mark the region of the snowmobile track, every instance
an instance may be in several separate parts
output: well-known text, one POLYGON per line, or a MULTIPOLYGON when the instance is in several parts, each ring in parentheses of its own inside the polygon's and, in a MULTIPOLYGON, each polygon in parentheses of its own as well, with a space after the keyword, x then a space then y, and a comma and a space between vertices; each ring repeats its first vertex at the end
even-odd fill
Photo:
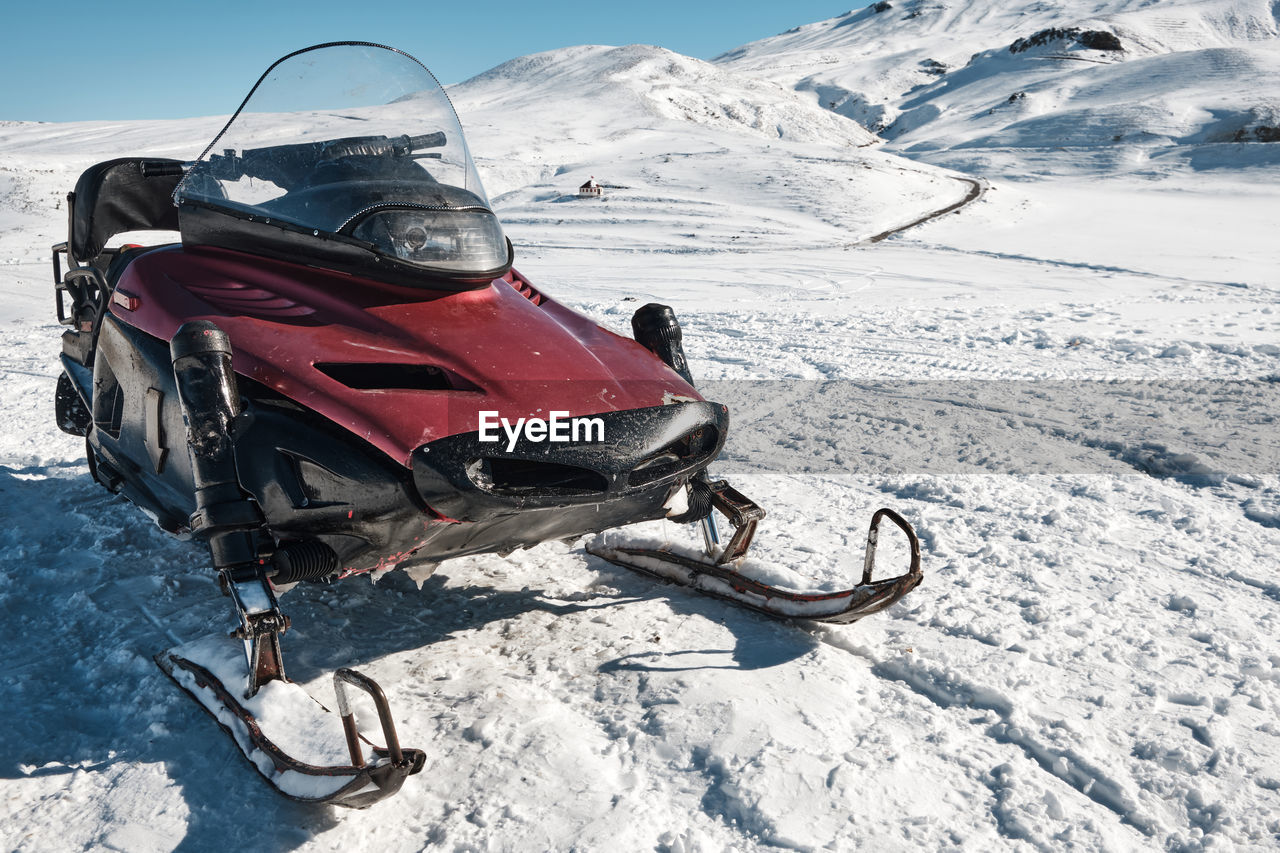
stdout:
POLYGON ((879 233, 854 245, 869 245, 877 243, 897 234, 959 210, 980 199, 986 192, 988 185, 980 179, 964 178, 957 177, 955 180, 969 185, 970 189, 960 201, 941 209, 932 212, 904 225, 898 226, 879 233))

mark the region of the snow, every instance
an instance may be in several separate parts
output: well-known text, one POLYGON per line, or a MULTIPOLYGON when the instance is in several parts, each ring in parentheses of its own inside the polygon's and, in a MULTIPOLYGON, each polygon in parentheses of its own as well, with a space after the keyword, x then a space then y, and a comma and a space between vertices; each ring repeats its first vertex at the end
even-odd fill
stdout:
MULTIPOLYGON (((1280 842, 1280 433, 1279 147, 1210 140, 1226 118, 1275 101, 1275 19, 1267 3, 895 2, 892 9, 810 24, 777 39, 810 40, 788 54, 758 42, 713 65, 648 47, 580 47, 519 59, 450 90, 483 178, 534 285, 622 333, 635 306, 659 300, 678 310, 694 376, 733 411, 733 435, 714 471, 766 506, 752 570, 788 588, 837 590, 858 576, 870 512, 895 506, 920 533, 925 581, 899 605, 851 626, 790 625, 624 571, 583 553, 584 541, 446 563, 419 584, 400 572, 325 588, 301 584, 280 601, 294 624, 283 640, 290 676, 327 705, 333 669, 353 665, 384 685, 404 744, 427 751, 427 767, 395 797, 364 813, 306 806, 272 795, 230 740, 150 660, 173 643, 233 627, 199 547, 169 538, 132 507, 89 482, 81 441, 57 431, 51 413, 60 327, 52 317, 47 247, 64 236, 62 197, 85 165, 120 154, 194 157, 225 119, 0 126, 0 604, 6 640, 0 683, 8 724, 0 734, 0 844, 10 849, 600 849, 685 851, 791 849, 1268 849, 1280 842), (933 105, 939 112, 882 145, 821 106, 813 91, 864 84, 889 118, 933 105), (1132 47, 1103 63, 1008 54, 1012 41, 1051 26, 1111 30, 1132 47), (958 201, 968 189, 954 170, 989 182, 980 202, 871 246, 867 237, 958 201), (591 175, 608 187, 604 199, 577 201, 576 188, 591 175), (929 56, 954 69, 940 76, 912 70, 929 56), (988 115, 990 97, 1028 96, 988 115)), ((630 529, 635 541, 692 545, 693 529, 658 522, 630 529)), ((893 568, 905 553, 886 527, 882 560, 893 568)))

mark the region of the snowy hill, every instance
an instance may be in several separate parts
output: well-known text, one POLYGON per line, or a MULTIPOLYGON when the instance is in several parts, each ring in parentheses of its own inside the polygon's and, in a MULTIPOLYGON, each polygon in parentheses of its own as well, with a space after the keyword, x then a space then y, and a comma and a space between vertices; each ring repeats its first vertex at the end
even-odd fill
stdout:
POLYGON ((719 65, 792 86, 831 110, 857 120, 892 141, 893 147, 921 155, 945 149, 1036 148, 1270 141, 1280 126, 1280 33, 1275 4, 1262 0, 1203 0, 1189 3, 1136 1, 1004 3, 989 0, 891 0, 737 48, 715 59, 719 65))
POLYGON ((226 122, 228 115, 171 121, 78 122, 58 123, 30 122, 0 122, 0 263, 14 264, 48 259, 49 245, 67 238, 65 198, 83 170, 94 163, 125 156, 149 156, 194 159, 226 122))
POLYGON ((564 243, 564 223, 574 223, 575 240, 585 237, 597 245, 654 247, 653 236, 661 233, 665 251, 753 251, 789 246, 844 246, 962 198, 968 188, 941 171, 872 150, 877 139, 856 124, 773 82, 755 80, 657 47, 634 45, 624 47, 582 46, 517 58, 449 90, 467 128, 486 182, 518 244, 547 247, 564 243), (573 197, 577 187, 593 176, 607 186, 602 199, 584 204, 573 197))
POLYGON ((709 63, 653 46, 633 45, 622 47, 580 46, 522 57, 507 62, 449 90, 466 112, 478 108, 519 109, 577 130, 574 139, 587 139, 603 130, 651 128, 667 120, 720 129, 751 130, 766 139, 821 143, 855 147, 872 144, 876 138, 858 126, 814 110, 806 100, 795 98, 778 86, 727 72, 709 63), (555 114, 546 108, 555 103, 555 114))

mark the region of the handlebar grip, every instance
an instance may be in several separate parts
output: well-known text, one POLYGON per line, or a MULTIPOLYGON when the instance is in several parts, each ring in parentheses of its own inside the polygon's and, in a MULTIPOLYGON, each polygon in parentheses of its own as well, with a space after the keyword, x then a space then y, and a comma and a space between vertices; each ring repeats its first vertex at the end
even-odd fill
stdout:
POLYGON ((445 146, 446 142, 446 135, 442 132, 438 131, 428 134, 409 137, 409 148, 411 151, 420 149, 445 146))
POLYGON ((159 177, 183 175, 185 171, 182 163, 178 162, 154 161, 142 161, 140 165, 140 170, 143 177, 159 177))

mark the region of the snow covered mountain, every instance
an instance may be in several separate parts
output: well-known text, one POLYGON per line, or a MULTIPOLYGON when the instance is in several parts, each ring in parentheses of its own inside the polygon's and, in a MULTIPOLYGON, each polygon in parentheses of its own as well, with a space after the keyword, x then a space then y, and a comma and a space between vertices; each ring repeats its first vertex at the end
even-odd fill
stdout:
MULTIPOLYGON (((608 134, 654 126, 671 120, 711 128, 754 131, 765 139, 832 144, 854 147, 869 145, 876 139, 862 128, 812 109, 807 99, 798 99, 779 86, 728 72, 709 63, 657 47, 642 45, 619 47, 584 45, 521 57, 498 66, 450 89, 451 96, 467 109, 486 107, 521 112, 523 118, 537 117, 559 129, 574 129, 573 139, 588 139, 604 130, 608 134)), ((543 135, 548 132, 544 125, 535 129, 543 135)))
POLYGON ((756 251, 781 247, 847 245, 962 198, 968 188, 941 170, 884 154, 873 147, 879 141, 859 125, 774 82, 758 80, 653 46, 633 45, 624 47, 580 46, 515 59, 450 89, 505 223, 525 246, 563 245, 566 222, 574 224, 574 238, 598 245, 653 247, 653 236, 660 233, 665 251, 756 251), (573 194, 591 176, 607 186, 600 201, 581 205, 573 194))
POLYGON ((1273 141, 1280 137, 1280 12, 1270 0, 1200 0, 1196 2, 1152 2, 1148 0, 1046 1, 1006 3, 995 0, 886 0, 839 17, 805 26, 734 49, 714 60, 721 66, 795 87, 826 108, 855 119, 912 154, 959 148, 1031 148, 1273 141))

